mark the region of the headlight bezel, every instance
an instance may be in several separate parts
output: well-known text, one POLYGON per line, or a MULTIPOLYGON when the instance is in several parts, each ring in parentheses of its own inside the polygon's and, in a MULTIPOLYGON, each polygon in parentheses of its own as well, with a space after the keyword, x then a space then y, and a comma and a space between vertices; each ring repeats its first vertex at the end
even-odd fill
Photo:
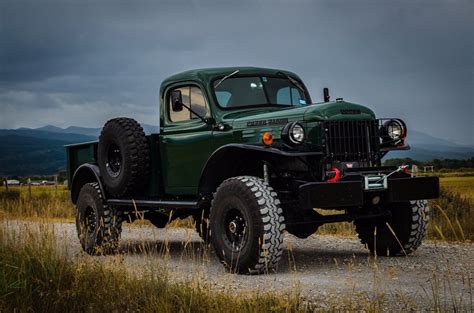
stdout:
POLYGON ((407 135, 407 128, 405 123, 400 119, 387 119, 382 125, 380 133, 382 140, 384 144, 394 144, 396 145, 404 141, 407 135), (399 136, 393 134, 395 133, 389 129, 392 127, 397 127, 399 130, 399 136))
POLYGON ((306 133, 305 129, 303 125, 297 121, 289 123, 282 129, 281 137, 284 142, 292 146, 298 146, 304 143, 304 142, 306 138, 306 133), (297 131, 297 133, 294 132, 297 131))

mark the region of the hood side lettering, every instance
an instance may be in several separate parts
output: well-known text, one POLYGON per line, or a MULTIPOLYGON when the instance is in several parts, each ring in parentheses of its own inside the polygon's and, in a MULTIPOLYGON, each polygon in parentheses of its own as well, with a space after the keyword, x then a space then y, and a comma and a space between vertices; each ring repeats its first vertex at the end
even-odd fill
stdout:
POLYGON ((247 122, 247 127, 263 126, 272 125, 280 125, 287 124, 288 122, 288 118, 279 118, 277 119, 260 120, 252 121, 247 122))
POLYGON ((348 114, 346 115, 353 114, 361 114, 361 110, 357 109, 342 109, 340 110, 341 114, 348 114))

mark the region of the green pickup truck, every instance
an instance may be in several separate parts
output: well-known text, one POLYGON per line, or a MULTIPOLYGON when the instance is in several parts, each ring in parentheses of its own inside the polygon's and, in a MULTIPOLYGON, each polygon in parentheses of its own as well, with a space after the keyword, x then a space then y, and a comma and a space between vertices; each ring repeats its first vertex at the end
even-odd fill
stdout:
POLYGON ((146 135, 137 120, 122 117, 109 120, 104 126, 98 141, 67 146, 69 186, 72 200, 77 209, 77 231, 83 249, 90 254, 116 253, 123 221, 132 222, 139 214, 161 229, 174 219, 192 216, 202 240, 210 243, 226 268, 237 273, 262 273, 275 268, 283 252, 284 231, 300 238, 307 238, 325 223, 353 221, 359 237, 372 253, 391 256, 409 253, 417 249, 425 235, 429 218, 426 199, 438 198, 439 182, 437 177, 414 177, 403 167, 383 167, 380 161, 389 151, 410 149, 406 142, 407 126, 398 118, 377 119, 373 111, 366 107, 339 99, 331 102, 327 87, 323 89, 324 103, 313 103, 305 85, 295 73, 282 70, 249 67, 194 69, 163 80, 160 90, 160 129, 158 134, 146 135))

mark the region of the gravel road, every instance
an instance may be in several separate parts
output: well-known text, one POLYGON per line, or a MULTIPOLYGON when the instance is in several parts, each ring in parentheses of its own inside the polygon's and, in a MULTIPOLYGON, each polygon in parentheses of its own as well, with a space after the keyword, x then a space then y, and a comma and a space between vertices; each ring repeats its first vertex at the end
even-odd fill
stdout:
MULTIPOLYGON (((236 275, 225 272, 222 266, 211 250, 204 247, 198 235, 193 230, 180 228, 157 229, 151 226, 124 226, 119 256, 89 257, 82 252, 78 241, 74 223, 47 223, 47 227, 53 231, 63 249, 70 258, 81 258, 108 261, 118 258, 127 265, 130 271, 139 275, 146 275, 147 271, 165 268, 172 280, 186 282, 202 278, 212 289, 244 293, 273 290, 285 292, 298 290, 307 300, 331 303, 335 300, 363 296, 371 298, 382 295, 392 303, 412 301, 423 307, 431 306, 437 297, 449 304, 453 299, 463 305, 472 308, 472 284, 474 269, 474 245, 470 243, 454 244, 426 242, 413 254, 406 257, 388 258, 384 257, 372 258, 368 252, 356 239, 331 236, 314 235, 308 239, 302 240, 287 234, 285 240, 286 250, 276 273, 256 276, 236 275)), ((3 221, 3 227, 19 230, 26 228, 33 232, 38 231, 46 224, 31 222, 3 221)))

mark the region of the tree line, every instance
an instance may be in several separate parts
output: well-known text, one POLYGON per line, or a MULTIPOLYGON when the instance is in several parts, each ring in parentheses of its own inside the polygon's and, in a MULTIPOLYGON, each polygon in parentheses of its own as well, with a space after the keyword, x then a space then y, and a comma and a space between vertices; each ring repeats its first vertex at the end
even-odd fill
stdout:
POLYGON ((386 166, 398 166, 403 164, 408 165, 417 165, 418 167, 429 166, 433 166, 435 170, 444 169, 457 169, 455 170, 466 168, 474 168, 474 156, 469 159, 436 159, 428 161, 420 161, 409 158, 397 158, 385 160, 383 164, 386 166))

